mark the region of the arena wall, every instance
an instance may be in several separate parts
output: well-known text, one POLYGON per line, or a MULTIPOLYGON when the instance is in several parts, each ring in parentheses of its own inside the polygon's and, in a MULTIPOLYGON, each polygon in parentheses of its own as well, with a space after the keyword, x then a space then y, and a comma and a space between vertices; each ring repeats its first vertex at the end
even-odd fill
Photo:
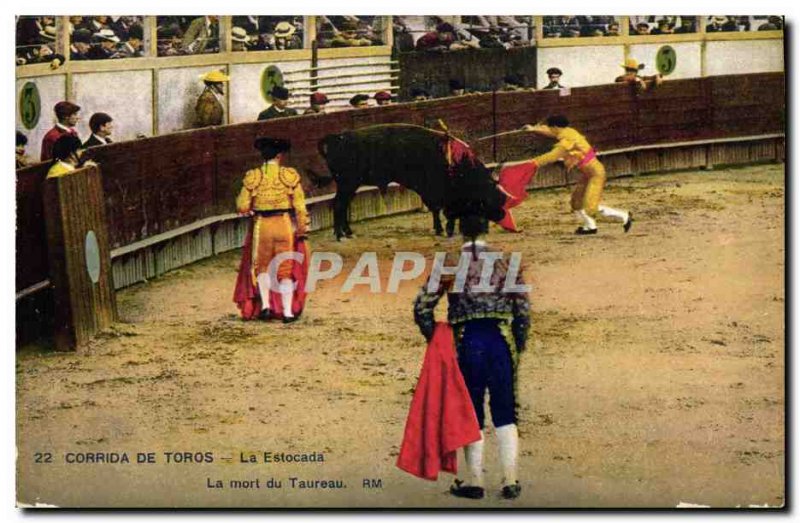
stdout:
POLYGON ((562 78, 563 84, 569 87, 579 87, 606 84, 613 82, 615 78, 622 73, 621 65, 625 58, 625 50, 623 45, 599 45, 595 46, 565 47, 546 47, 538 50, 537 78, 536 87, 541 88, 547 84, 546 70, 552 67, 559 67, 564 73, 562 78))
POLYGON ((770 72, 779 72, 784 70, 784 40, 754 40, 712 41, 706 42, 705 63, 705 74, 709 76, 714 75, 739 74, 770 72))
POLYGON ((72 75, 72 99, 82 108, 80 121, 77 127, 80 136, 85 139, 90 136, 89 119, 94 112, 107 112, 114 116, 113 140, 118 141, 134 140, 139 135, 151 135, 153 131, 153 121, 152 114, 153 108, 152 71, 121 71, 115 72, 76 74, 72 75))

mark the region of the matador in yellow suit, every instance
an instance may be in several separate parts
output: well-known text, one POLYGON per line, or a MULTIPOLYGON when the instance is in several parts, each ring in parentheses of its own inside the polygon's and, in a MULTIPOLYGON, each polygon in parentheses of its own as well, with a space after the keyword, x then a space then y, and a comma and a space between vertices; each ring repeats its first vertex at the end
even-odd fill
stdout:
POLYGON ((279 292, 282 311, 278 314, 286 322, 294 321, 296 317, 292 305, 294 290, 293 271, 294 260, 288 258, 270 269, 270 263, 278 254, 295 252, 297 239, 308 235, 308 215, 299 174, 295 169, 281 165, 282 155, 290 149, 290 143, 285 140, 259 137, 254 146, 261 152, 265 162, 261 167, 247 171, 243 181, 243 186, 235 204, 240 214, 253 216, 253 223, 249 265, 251 281, 257 287, 261 304, 260 319, 271 318, 270 290, 279 292), (268 269, 276 272, 270 276, 268 269), (279 284, 277 290, 272 282, 279 284))
POLYGON ((548 118, 545 124, 526 125, 523 129, 556 139, 557 143, 551 151, 536 157, 533 160, 539 167, 559 161, 563 161, 568 171, 576 167, 582 176, 573 192, 571 199, 571 208, 582 223, 575 233, 581 235, 597 234, 595 218, 598 212, 604 217, 621 221, 625 232, 629 231, 632 225, 632 215, 629 211, 619 210, 600 204, 606 179, 605 167, 598 159, 595 150, 583 135, 570 127, 568 119, 560 114, 548 118))

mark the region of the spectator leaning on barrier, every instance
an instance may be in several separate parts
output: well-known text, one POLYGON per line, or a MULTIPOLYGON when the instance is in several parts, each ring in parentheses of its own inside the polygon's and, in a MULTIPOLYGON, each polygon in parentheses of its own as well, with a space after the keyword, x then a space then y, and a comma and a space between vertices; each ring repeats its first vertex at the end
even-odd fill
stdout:
POLYGON ((183 52, 190 54, 197 54, 218 48, 218 16, 203 16, 194 19, 189 26, 183 36, 182 45, 183 52))
POLYGON ((364 94, 357 94, 350 99, 349 102, 352 107, 358 109, 362 108, 366 108, 370 105, 368 105, 369 96, 364 94))
POLYGON ((625 83, 636 86, 637 91, 642 91, 656 87, 662 83, 662 76, 659 74, 649 77, 643 77, 639 75, 639 71, 645 67, 644 64, 639 64, 638 61, 632 58, 627 58, 622 66, 625 70, 625 74, 616 78, 614 82, 621 83, 625 83))
POLYGON ((295 116, 298 114, 295 109, 288 107, 289 103, 289 91, 285 87, 279 86, 275 86, 271 92, 271 96, 273 100, 273 104, 268 108, 260 113, 258 116, 258 121, 291 116, 295 116))
POLYGON ((224 110, 223 105, 224 87, 224 83, 229 81, 229 77, 217 69, 206 74, 201 77, 205 85, 205 89, 198 98, 195 108, 195 127, 200 128, 210 126, 222 125, 224 122, 224 110))
POLYGON ((380 91, 374 94, 374 98, 378 106, 384 106, 392 104, 392 97, 390 93, 386 91, 380 91))
POLYGON ((477 47, 477 45, 471 45, 463 42, 457 37, 455 29, 450 23, 440 23, 436 28, 436 30, 425 34, 418 39, 416 43, 416 49, 426 51, 442 51, 451 50, 453 51, 466 49, 472 47, 477 47))
POLYGON ((323 93, 319 92, 315 92, 310 95, 310 107, 304 111, 303 115, 314 114, 325 114, 325 107, 329 102, 328 97, 323 93))
POLYGON ((45 161, 50 160, 53 156, 53 146, 60 137, 68 134, 77 137, 78 133, 74 127, 79 120, 79 115, 80 107, 72 102, 66 101, 60 101, 55 105, 54 110, 57 120, 55 126, 46 133, 42 140, 41 149, 40 160, 45 161))
POLYGON ((547 77, 548 75, 549 83, 542 89, 560 89, 565 87, 559 82, 563 74, 563 73, 560 69, 556 67, 552 67, 546 71, 547 77))
POLYGON ((83 144, 83 148, 86 149, 90 147, 104 145, 112 143, 111 136, 113 124, 112 124, 113 120, 110 115, 100 112, 102 113, 95 113, 90 117, 89 126, 92 134, 88 140, 83 144))
POLYGON ((617 22, 612 22, 608 24, 605 34, 605 36, 620 36, 619 27, 619 23, 617 22))
POLYGON ((15 151, 16 169, 22 168, 31 163, 29 157, 25 153, 26 146, 28 142, 28 138, 24 134, 19 131, 16 131, 16 144, 15 151))

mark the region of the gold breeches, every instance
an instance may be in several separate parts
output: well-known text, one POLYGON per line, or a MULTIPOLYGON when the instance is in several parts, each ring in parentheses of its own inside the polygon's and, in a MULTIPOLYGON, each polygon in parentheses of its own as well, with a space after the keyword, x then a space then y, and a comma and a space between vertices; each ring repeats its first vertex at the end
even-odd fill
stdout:
MULTIPOLYGON (((267 272, 271 261, 279 254, 285 252, 292 252, 294 248, 294 237, 292 221, 288 213, 269 216, 254 216, 255 221, 253 235, 253 259, 251 265, 254 279, 259 274, 267 272)), ((291 278, 293 260, 288 259, 281 262, 277 269, 276 277, 278 281, 291 278)))
POLYGON ((584 166, 579 168, 582 176, 572 193, 571 202, 572 211, 583 210, 592 215, 596 214, 601 200, 606 179, 606 175, 604 167, 597 159, 593 159, 584 166))

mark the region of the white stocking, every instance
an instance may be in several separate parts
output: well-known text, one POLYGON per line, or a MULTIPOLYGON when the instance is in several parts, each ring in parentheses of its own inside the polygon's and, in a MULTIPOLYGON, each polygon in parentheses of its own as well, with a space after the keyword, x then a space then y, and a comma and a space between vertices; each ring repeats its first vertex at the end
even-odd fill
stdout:
POLYGON ((290 279, 284 279, 280 281, 280 291, 283 310, 283 316, 286 318, 293 317, 292 308, 293 286, 293 281, 290 279))
POLYGON ((582 221, 582 227, 589 230, 597 228, 595 220, 587 214, 585 210, 578 210, 574 212, 578 218, 582 221))
POLYGON ((262 308, 269 310, 270 308, 270 301, 269 297, 270 287, 270 281, 269 274, 266 272, 257 275, 257 282, 262 303, 262 308))
POLYGON ((499 443, 500 459, 504 476, 503 485, 512 485, 516 483, 517 479, 518 432, 516 424, 509 424, 495 429, 499 443))
POLYGON ((623 222, 626 222, 628 218, 628 212, 604 206, 600 205, 598 209, 601 214, 602 215, 607 218, 613 218, 623 222))
POLYGON ((465 460, 470 473, 469 485, 483 487, 483 455, 484 443, 483 432, 481 432, 481 438, 480 440, 470 444, 465 447, 465 460))

